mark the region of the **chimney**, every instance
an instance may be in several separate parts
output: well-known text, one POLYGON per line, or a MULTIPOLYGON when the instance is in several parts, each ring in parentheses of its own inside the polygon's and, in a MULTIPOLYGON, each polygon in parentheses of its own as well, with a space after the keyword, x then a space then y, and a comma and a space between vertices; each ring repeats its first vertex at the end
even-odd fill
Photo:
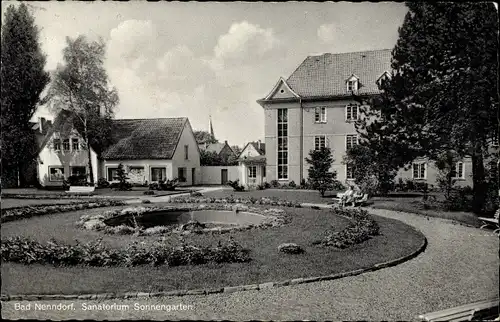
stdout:
POLYGON ((261 148, 261 140, 258 140, 257 144, 258 146, 259 151, 261 148))
POLYGON ((225 142, 225 145, 229 145, 228 144, 227 140, 223 141, 225 142))
POLYGON ((43 133, 43 125, 44 125, 46 120, 45 119, 44 117, 40 117, 38 118, 39 122, 39 129, 40 133, 44 134, 43 133))

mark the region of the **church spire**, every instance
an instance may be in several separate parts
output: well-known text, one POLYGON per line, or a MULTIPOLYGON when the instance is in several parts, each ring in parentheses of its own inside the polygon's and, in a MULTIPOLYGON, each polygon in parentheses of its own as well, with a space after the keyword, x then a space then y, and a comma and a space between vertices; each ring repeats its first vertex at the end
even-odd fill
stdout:
POLYGON ((211 116, 210 114, 209 116, 209 128, 210 134, 214 137, 215 137, 212 123, 211 116))

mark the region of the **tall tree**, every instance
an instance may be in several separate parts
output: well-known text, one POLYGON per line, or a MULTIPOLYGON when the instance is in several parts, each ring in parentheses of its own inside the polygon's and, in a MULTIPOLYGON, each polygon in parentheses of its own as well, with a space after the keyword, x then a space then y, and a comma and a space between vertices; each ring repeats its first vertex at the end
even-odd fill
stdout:
POLYGON ((46 58, 41 50, 39 42, 39 31, 26 5, 23 3, 18 6, 11 5, 7 8, 2 26, 1 39, 1 155, 2 178, 9 177, 22 178, 19 174, 22 168, 35 158, 37 149, 34 133, 30 125, 30 120, 36 111, 42 92, 50 80, 49 75, 44 69, 46 58))
POLYGON ((105 44, 102 40, 96 41, 88 41, 85 36, 80 36, 75 39, 67 38, 67 45, 63 52, 64 65, 59 65, 54 73, 47 97, 51 109, 57 113, 63 110, 69 111, 73 116, 74 126, 83 137, 88 155, 89 181, 94 185, 93 167, 91 155, 91 147, 99 154, 109 143, 111 127, 111 120, 114 114, 114 109, 119 101, 116 89, 110 86, 107 74, 104 68, 105 50, 105 44))
POLYGON ((306 162, 310 164, 308 171, 308 178, 314 189, 318 190, 323 198, 326 191, 333 187, 334 179, 335 174, 329 170, 334 160, 330 148, 323 147, 318 150, 311 150, 307 159, 306 157, 306 162))
POLYGON ((220 142, 215 138, 215 136, 210 133, 206 131, 201 130, 199 131, 194 131, 195 138, 198 144, 209 144, 216 143, 220 142))
POLYGON ((497 112, 498 108, 498 28, 497 13, 492 3, 436 3, 411 2, 407 3, 409 9, 399 33, 399 38, 393 52, 392 62, 393 74, 380 86, 384 91, 381 95, 370 102, 371 108, 367 115, 376 116, 377 120, 361 126, 369 134, 377 134, 381 141, 396 149, 400 165, 410 162, 416 157, 420 156, 435 159, 445 151, 456 151, 460 157, 471 156, 473 165, 474 211, 480 212, 484 204, 487 187, 485 176, 484 160, 488 155, 488 145, 491 141, 498 126, 497 112))

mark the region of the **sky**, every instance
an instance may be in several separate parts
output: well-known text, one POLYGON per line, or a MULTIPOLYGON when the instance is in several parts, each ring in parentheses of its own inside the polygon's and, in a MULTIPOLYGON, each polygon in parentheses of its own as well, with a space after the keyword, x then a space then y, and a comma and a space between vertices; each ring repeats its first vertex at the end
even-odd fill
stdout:
MULTIPOLYGON (((264 110, 256 101, 269 93, 280 77, 287 78, 308 55, 393 48, 407 10, 403 3, 387 2, 370 3, 330 2, 285 2, 279 3, 249 2, 187 2, 149 3, 140 1, 126 2, 32 2, 31 8, 40 32, 41 47, 47 56, 46 69, 50 71, 63 62, 62 51, 66 43, 66 37, 75 38, 82 34, 92 40, 102 37, 107 43, 105 67, 112 85, 118 90, 120 102, 116 109, 115 118, 188 117, 194 130, 208 130, 210 114, 216 138, 222 141, 226 140, 232 145, 242 145, 249 141, 264 140, 264 110)), ((52 119, 53 115, 42 107, 35 115, 52 119)), ((2 1, 2 15, 8 5, 14 2, 2 1)))

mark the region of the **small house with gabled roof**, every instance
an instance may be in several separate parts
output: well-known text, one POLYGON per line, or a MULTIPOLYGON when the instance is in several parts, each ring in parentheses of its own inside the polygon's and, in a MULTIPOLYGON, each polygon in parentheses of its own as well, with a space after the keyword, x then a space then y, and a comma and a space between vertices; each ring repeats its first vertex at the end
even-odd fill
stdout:
MULTIPOLYGON (((101 151, 98 147, 89 147, 92 160, 94 178, 96 183, 99 178, 104 178, 108 181, 114 181, 116 177, 116 172, 120 163, 124 164, 130 183, 145 184, 162 180, 178 178, 180 185, 193 185, 201 182, 199 150, 188 117, 180 118, 134 119, 118 119, 112 121, 111 145, 101 151)), ((88 152, 83 143, 83 138, 73 126, 70 113, 64 111, 57 116, 52 127, 41 146, 38 159, 38 175, 41 186, 61 186, 64 179, 72 175, 88 174, 88 152)))

